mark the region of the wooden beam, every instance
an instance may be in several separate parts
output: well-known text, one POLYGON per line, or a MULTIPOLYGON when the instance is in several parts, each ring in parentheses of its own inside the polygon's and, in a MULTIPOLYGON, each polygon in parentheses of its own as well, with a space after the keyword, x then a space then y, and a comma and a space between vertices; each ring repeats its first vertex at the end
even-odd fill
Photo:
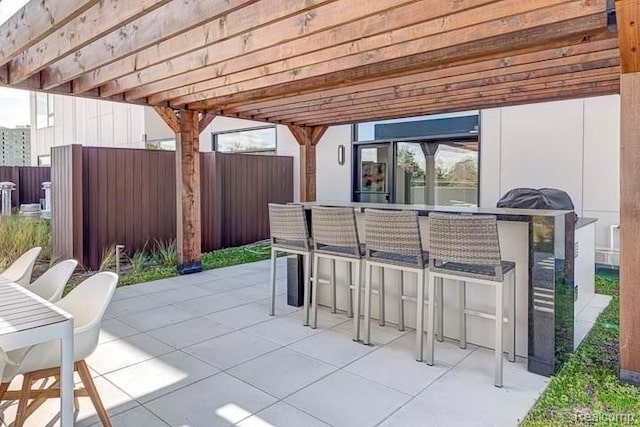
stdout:
MULTIPOLYGON (((350 44, 343 44, 269 64, 266 72, 264 67, 259 67, 234 75, 225 75, 191 86, 186 94, 179 96, 173 90, 169 95, 172 105, 181 105, 211 98, 213 93, 219 96, 286 83, 292 80, 301 80, 365 65, 404 58, 401 68, 409 67, 408 60, 414 68, 421 64, 412 59, 412 55, 433 51, 526 29, 530 30, 540 25, 580 18, 600 11, 601 5, 597 4, 586 7, 584 3, 555 0, 540 2, 525 2, 514 0, 501 1, 501 7, 491 4, 447 15, 445 31, 440 17, 401 28, 389 33, 384 33, 362 38, 357 41, 357 50, 350 44)), ((568 33, 572 31, 571 26, 565 23, 559 30, 568 33)), ((454 51, 456 55, 447 55, 446 61, 461 55, 461 51, 454 51)), ((505 40, 505 47, 513 50, 517 46, 505 40)), ((546 37, 552 34, 551 30, 545 29, 546 37)), ((603 27, 604 17, 596 25, 603 27)), ((538 45, 544 36, 537 35, 538 45)), ((487 50, 490 44, 484 43, 483 50, 487 50)), ((373 75, 382 73, 378 71, 367 73, 373 75)), ((152 103, 160 99, 150 97, 152 103)), ((537 39, 528 39, 528 44, 537 39)))
POLYGON ((293 119, 291 123, 301 126, 312 126, 350 124, 359 122, 399 118, 413 116, 491 108, 568 99, 574 99, 585 97, 606 95, 619 93, 619 81, 592 83, 558 89, 556 88, 541 90, 523 94, 511 93, 485 97, 481 99, 467 99, 454 103, 445 100, 438 103, 413 105, 409 107, 399 107, 388 109, 371 110, 357 114, 325 115, 318 115, 312 119, 304 120, 293 119))
POLYGON ((344 97, 354 99, 362 94, 375 93, 379 91, 393 89, 406 89, 418 84, 437 80, 443 82, 447 79, 454 79, 458 76, 471 75, 480 77, 490 75, 499 75, 520 70, 534 70, 550 67, 558 67, 574 62, 582 62, 588 59, 584 55, 603 51, 617 49, 617 39, 610 34, 603 33, 607 38, 594 41, 585 41, 581 37, 566 44, 551 46, 549 50, 533 51, 529 49, 513 51, 503 54, 480 58, 471 61, 467 60, 454 63, 430 68, 424 71, 355 84, 349 86, 337 85, 333 88, 305 93, 292 93, 285 96, 262 101, 239 104, 224 105, 220 110, 227 114, 232 114, 250 111, 252 114, 256 112, 277 111, 298 106, 308 106, 325 103, 329 99, 333 100, 344 97))
POLYGON ((180 129, 176 136, 176 179, 177 201, 177 235, 178 271, 182 274, 188 274, 202 271, 201 256, 201 226, 200 171, 199 136, 198 113, 194 111, 180 110, 179 115, 180 129))
MULTIPOLYGON (((173 106, 189 101, 189 108, 202 109, 214 109, 216 105, 244 102, 264 98, 282 96, 292 92, 316 90, 345 82, 361 82, 367 79, 371 80, 387 76, 394 73, 403 72, 449 63, 467 58, 475 58, 490 54, 509 51, 530 46, 538 46, 540 50, 544 49, 544 41, 550 42, 579 34, 586 36, 603 30, 604 18, 599 15, 593 15, 564 22, 559 22, 546 24, 545 18, 534 13, 521 16, 521 20, 504 20, 479 26, 472 31, 460 30, 458 41, 462 38, 470 41, 460 44, 453 44, 456 38, 450 33, 444 33, 399 45, 377 49, 371 56, 360 54, 299 68, 292 69, 286 72, 272 75, 187 96, 171 102, 173 106), (520 29, 522 21, 527 22, 530 28, 520 29), (501 28, 505 25, 513 28, 501 28), (437 46, 446 46, 433 50, 437 46)), ((558 10, 553 16, 558 19, 568 18, 558 10)), ((579 12, 570 8, 571 13, 575 14, 579 12)))
POLYGON ((506 67, 495 70, 435 79, 422 79, 416 78, 414 83, 403 85, 395 85, 379 89, 359 92, 353 91, 340 95, 323 98, 318 101, 288 104, 261 109, 247 110, 254 118, 273 118, 277 120, 283 119, 289 114, 309 113, 329 109, 336 111, 342 108, 346 109, 355 106, 412 98, 418 96, 430 94, 449 93, 456 95, 458 90, 474 88, 493 88, 503 84, 507 87, 515 87, 541 82, 562 81, 583 76, 599 76, 603 74, 618 74, 618 60, 616 50, 612 50, 607 53, 594 55, 590 54, 578 57, 572 61, 565 58, 558 60, 552 60, 547 64, 535 64, 512 67, 506 67))
POLYGON ((288 126, 290 131, 300 146, 300 202, 316 201, 316 146, 327 129, 327 126, 308 127, 292 126, 288 126))
POLYGON ((336 117, 342 114, 356 114, 375 110, 407 107, 418 104, 424 105, 446 101, 453 102, 458 100, 475 99, 502 94, 516 94, 546 89, 567 87, 577 84, 586 84, 591 82, 612 81, 619 81, 619 69, 613 62, 610 67, 580 72, 569 72, 565 74, 538 77, 534 75, 530 78, 520 74, 504 80, 498 79, 494 82, 489 79, 481 79, 465 82, 426 87, 408 91, 401 91, 359 99, 354 101, 330 102, 312 109, 306 108, 261 114, 252 114, 252 117, 279 122, 303 121, 322 115, 329 114, 336 117))
MULTIPOLYGON (((303 16, 298 15, 252 31, 252 42, 249 46, 239 38, 229 39, 170 62, 141 71, 139 80, 133 80, 134 75, 118 81, 118 90, 130 90, 127 96, 131 98, 139 98, 196 83, 210 80, 214 77, 228 76, 233 73, 258 67, 264 67, 277 61, 341 44, 358 41, 365 37, 390 31, 428 20, 441 18, 445 15, 495 1, 491 0, 473 0, 462 5, 446 2, 432 2, 431 7, 424 7, 424 3, 411 0, 382 0, 374 2, 363 0, 342 0, 322 6, 303 16)), ((183 91, 175 93, 172 97, 189 94, 183 91)), ((104 90, 109 89, 113 84, 106 84, 104 90)))
POLYGON ((212 113, 201 113, 199 117, 199 133, 202 133, 205 129, 213 120, 216 116, 216 114, 212 113))
POLYGON ((47 1, 37 0, 31 0, 0 26, 0 66, 4 65, 25 50, 37 43, 98 2, 100 0, 51 0, 47 1))
MULTIPOLYGON (((97 70, 89 75, 80 76, 77 83, 83 88, 102 85, 102 92, 109 95, 135 88, 147 83, 171 77, 182 80, 183 84, 189 77, 187 72, 221 61, 226 62, 235 56, 278 44, 315 30, 317 20, 321 25, 323 20, 316 17, 325 10, 320 6, 334 0, 264 0, 210 22, 205 26, 180 35, 108 66, 97 70)), ((220 72, 209 72, 209 78, 220 72)), ((395 2, 412 0, 391 0, 395 2)), ((335 8, 335 3, 331 3, 331 7, 335 8)), ((380 3, 390 2, 386 0, 380 3)))
POLYGON ((640 243, 638 239, 640 232, 640 165, 640 101, 640 72, 624 74, 621 77, 621 123, 620 188, 620 360, 620 380, 640 386, 640 309, 640 289, 637 284, 640 276, 640 243))
MULTIPOLYGON (((100 2, 79 15, 47 37, 24 51, 10 63, 10 80, 15 83, 20 82, 35 74, 53 62, 89 44, 108 33, 167 3, 170 0, 140 0, 133 2, 124 2, 120 0, 111 0, 100 2)), ((78 56, 71 56, 67 61, 79 61, 78 56)), ((45 80, 44 89, 54 87, 45 80)), ((108 50, 107 46, 101 45, 101 50, 108 50)), ((67 82, 61 80, 60 84, 67 82)))
POLYGON ((180 122, 173 109, 169 107, 154 106, 153 108, 156 112, 169 127, 177 135, 180 131, 180 122))
POLYGON ((640 0, 616 0, 615 4, 616 10, 616 16, 620 49, 620 54, 623 73, 631 73, 640 72, 640 0))
MULTIPOLYGON (((125 56, 163 41, 182 32, 190 30, 210 20, 252 3, 257 0, 230 0, 224 1, 193 0, 189 1, 171 1, 161 8, 156 9, 121 27, 116 31, 105 34, 97 41, 81 48, 74 53, 56 62, 42 71, 43 88, 47 89, 67 82, 85 73, 115 61, 125 56)), ((134 8, 139 2, 127 1, 116 10, 134 8)))

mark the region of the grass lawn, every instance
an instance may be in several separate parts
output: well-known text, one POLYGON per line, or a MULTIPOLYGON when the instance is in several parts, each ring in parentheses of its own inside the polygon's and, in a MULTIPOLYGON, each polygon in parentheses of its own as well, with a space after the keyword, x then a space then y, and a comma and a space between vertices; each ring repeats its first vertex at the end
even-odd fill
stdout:
MULTIPOLYGON (((240 247, 224 249, 203 253, 201 258, 202 262, 203 270, 206 270, 270 259, 270 243, 257 243, 240 247)), ((120 277, 119 286, 129 285, 171 277, 178 276, 178 271, 174 265, 147 265, 136 271, 124 272, 120 277)))
POLYGON ((526 427, 567 426, 623 426, 627 425, 640 426, 640 388, 630 385, 621 384, 618 379, 619 359, 619 296, 617 280, 598 276, 596 280, 596 292, 613 296, 611 303, 600 315, 595 325, 576 352, 558 375, 553 378, 549 386, 537 402, 522 425, 526 427))

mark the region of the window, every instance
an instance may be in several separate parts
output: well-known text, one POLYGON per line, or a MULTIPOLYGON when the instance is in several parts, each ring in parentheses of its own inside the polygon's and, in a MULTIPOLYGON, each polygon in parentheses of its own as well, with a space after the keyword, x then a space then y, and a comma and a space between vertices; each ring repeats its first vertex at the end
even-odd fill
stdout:
POLYGON ((412 142, 397 142, 396 147, 396 191, 395 195, 397 203, 438 205, 477 205, 478 199, 478 140, 448 140, 446 141, 412 142))
POLYGON ((54 98, 52 94, 40 93, 36 93, 36 128, 40 129, 43 128, 49 127, 54 125, 54 98))
POLYGON ((149 150, 158 150, 175 151, 176 145, 175 138, 169 138, 165 139, 145 140, 145 148, 149 150))
POLYGON ((479 116, 477 112, 462 113, 389 120, 354 124, 354 177, 353 200, 362 202, 439 205, 458 205, 473 206, 478 204, 479 174, 479 116))
POLYGON ((51 164, 51 156, 49 155, 40 155, 37 160, 38 162, 38 166, 50 166, 51 164))
POLYGON ((221 152, 272 154, 276 154, 277 145, 276 140, 276 127, 265 127, 263 128, 255 128, 246 130, 216 133, 213 134, 213 150, 221 152))

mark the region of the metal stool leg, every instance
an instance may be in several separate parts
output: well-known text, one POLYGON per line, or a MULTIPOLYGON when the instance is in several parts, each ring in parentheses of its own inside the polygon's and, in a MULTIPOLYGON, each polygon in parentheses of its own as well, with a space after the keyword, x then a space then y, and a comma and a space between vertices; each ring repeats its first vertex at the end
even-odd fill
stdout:
POLYGON ((440 278, 436 283, 436 287, 437 315, 437 321, 436 323, 437 327, 437 331, 435 335, 438 341, 439 342, 443 342, 443 313, 444 309, 443 294, 443 285, 444 279, 440 278))
MULTIPOLYGON (((359 341, 360 337, 360 295, 363 261, 356 261, 355 277, 354 284, 354 289, 353 296, 354 300, 353 309, 354 332, 353 341, 359 341)), ((350 271, 352 268, 352 264, 350 261, 350 271)))
POLYGON ((336 312, 336 263, 335 259, 330 259, 330 264, 331 271, 330 275, 331 297, 331 311, 334 315, 336 312))
POLYGON ((496 292, 496 308, 495 331, 495 387, 503 387, 503 354, 502 356, 503 348, 503 309, 504 311, 503 302, 503 283, 498 283, 495 290, 496 292))
POLYGON ((404 302, 403 298, 404 294, 404 271, 400 271, 399 295, 398 298, 398 331, 405 331, 404 306, 404 302))
POLYGON ((271 252, 271 263, 270 282, 271 296, 269 316, 274 316, 275 312, 276 292, 276 263, 277 255, 276 250, 272 249, 271 252))
MULTIPOLYGON (((427 328, 428 335, 427 338, 427 357, 426 363, 432 366, 434 363, 435 319, 435 276, 428 272, 428 305, 427 328)), ((419 298, 418 308, 420 311, 420 306, 424 304, 422 302, 419 298)), ((420 283, 418 286, 420 290, 420 283)))
POLYGON ((311 294, 312 292, 312 320, 311 325, 312 329, 317 329, 317 314, 318 310, 317 301, 317 294, 319 286, 319 261, 320 257, 318 255, 314 255, 313 268, 313 280, 311 294))
POLYGON ((353 293, 351 288, 352 284, 353 270, 353 261, 347 261, 348 268, 347 275, 348 279, 347 284, 347 315, 349 318, 353 317, 353 293))
POLYGON ((371 308, 371 274, 372 266, 366 263, 365 268, 365 280, 364 303, 364 334, 363 343, 367 345, 370 344, 370 330, 371 308))
POLYGON ((423 361, 424 345, 424 296, 425 274, 424 270, 422 270, 417 272, 417 297, 416 308, 417 306, 416 315, 416 361, 423 361))
POLYGON ((459 292, 459 330, 459 347, 462 349, 466 349, 466 281, 460 281, 459 292))
POLYGON ((309 323, 309 304, 310 292, 311 258, 311 254, 307 255, 303 255, 304 263, 304 318, 303 325, 308 327, 309 323))
POLYGON ((384 271, 384 267, 379 267, 379 291, 378 295, 379 299, 379 326, 385 326, 385 288, 384 271))
POLYGON ((516 299, 515 297, 516 293, 515 284, 516 286, 515 269, 511 274, 511 279, 508 285, 509 299, 510 308, 509 306, 509 316, 508 320, 510 335, 510 349, 508 359, 511 363, 516 361, 516 319, 515 315, 516 311, 516 299))

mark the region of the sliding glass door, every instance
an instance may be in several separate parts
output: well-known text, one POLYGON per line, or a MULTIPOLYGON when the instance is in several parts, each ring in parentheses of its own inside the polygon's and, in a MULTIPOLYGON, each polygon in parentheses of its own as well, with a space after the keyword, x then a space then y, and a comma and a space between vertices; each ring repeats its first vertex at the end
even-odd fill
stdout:
POLYGON ((460 205, 473 206, 478 204, 478 153, 479 145, 477 139, 457 139, 455 140, 398 141, 360 144, 356 146, 356 160, 354 201, 371 203, 388 203, 438 205, 460 205))
POLYGON ((394 199, 396 203, 436 205, 477 205, 478 199, 478 140, 461 141, 449 140, 447 141, 433 141, 399 142, 395 143, 394 199))

